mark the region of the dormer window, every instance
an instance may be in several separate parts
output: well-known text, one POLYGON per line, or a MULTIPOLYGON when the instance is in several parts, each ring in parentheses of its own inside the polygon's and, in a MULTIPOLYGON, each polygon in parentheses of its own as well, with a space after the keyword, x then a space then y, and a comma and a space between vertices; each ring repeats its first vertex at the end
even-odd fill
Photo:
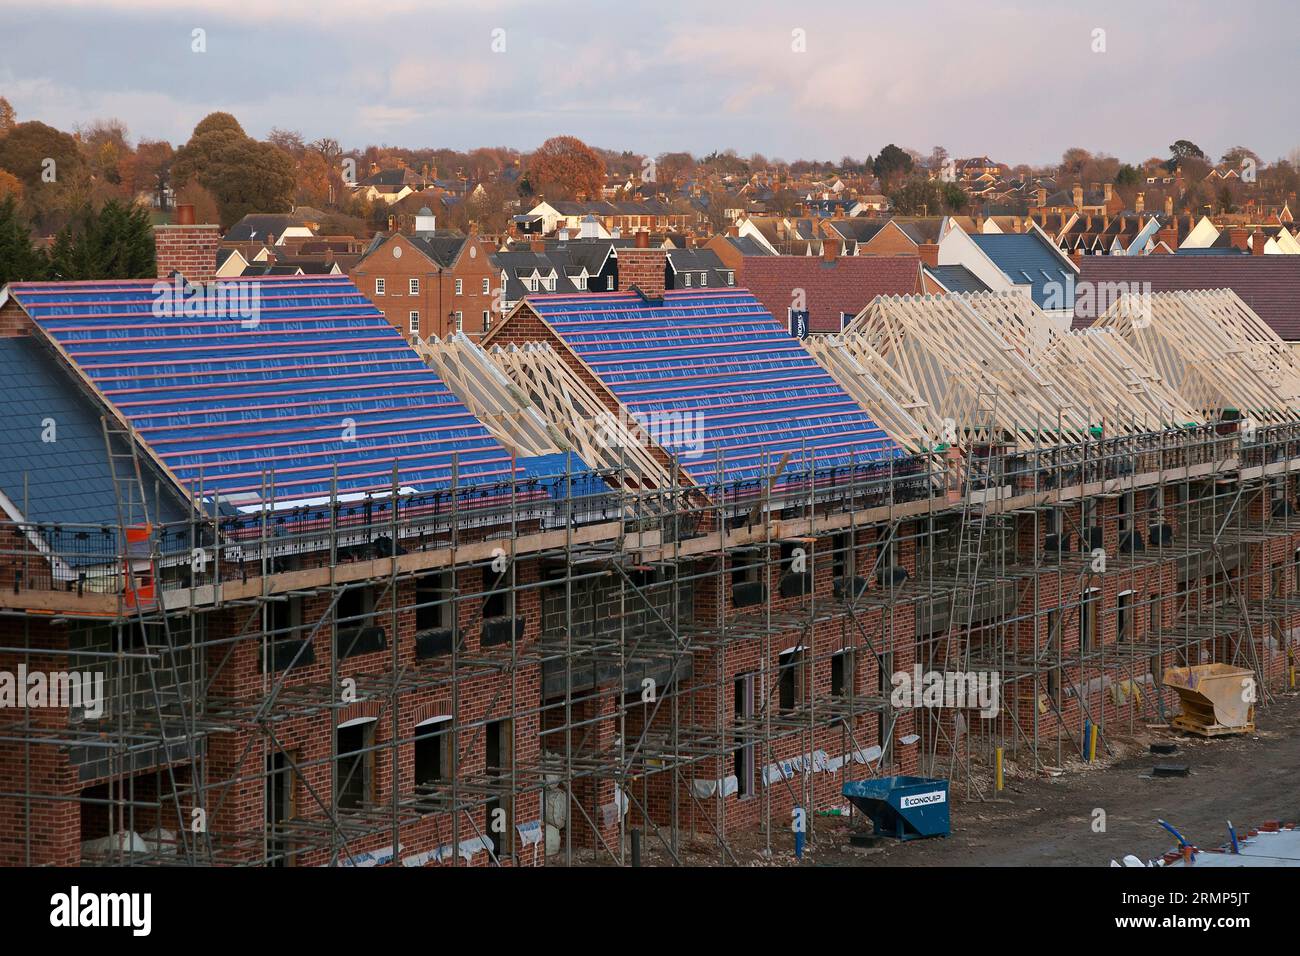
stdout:
POLYGON ((699 286, 702 288, 707 286, 707 273, 702 271, 699 275, 699 286))
POLYGON ((691 282, 691 273, 683 273, 683 284, 685 288, 690 288, 692 283, 691 282))

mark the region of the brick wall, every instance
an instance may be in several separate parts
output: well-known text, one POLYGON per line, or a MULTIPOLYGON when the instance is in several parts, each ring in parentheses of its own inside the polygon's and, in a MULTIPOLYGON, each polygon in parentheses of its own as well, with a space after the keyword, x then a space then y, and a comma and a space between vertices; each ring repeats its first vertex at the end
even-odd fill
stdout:
POLYGON ((499 320, 499 274, 490 261, 491 243, 475 239, 468 243, 451 267, 443 269, 404 236, 396 235, 371 255, 361 260, 349 273, 349 277, 396 328, 409 338, 416 334, 425 339, 435 336, 445 338, 456 330, 456 313, 460 312, 462 331, 476 340, 485 333, 485 311, 489 325, 499 320), (411 331, 411 312, 419 312, 418 332, 411 331), (418 280, 417 290, 412 292, 411 280, 418 280), (383 281, 383 293, 379 292, 378 279, 383 281), (459 280, 460 292, 455 291, 459 280))
POLYGON ((220 226, 213 224, 193 225, 160 225, 154 227, 156 273, 159 278, 165 278, 177 271, 192 283, 206 283, 214 280, 217 254, 220 244, 220 226))
POLYGON ((619 276, 618 285, 620 291, 628 291, 634 287, 648 298, 662 298, 665 290, 666 251, 661 249, 649 249, 632 248, 618 250, 619 276))

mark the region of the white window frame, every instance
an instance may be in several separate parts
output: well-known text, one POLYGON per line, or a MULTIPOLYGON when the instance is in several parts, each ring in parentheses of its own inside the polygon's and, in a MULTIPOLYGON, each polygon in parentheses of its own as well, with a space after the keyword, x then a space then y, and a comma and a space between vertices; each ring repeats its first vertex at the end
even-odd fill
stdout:
POLYGON ((375 295, 381 296, 386 294, 386 279, 383 277, 375 277, 375 295))
POLYGON ((418 334, 420 330, 420 312, 417 310, 411 310, 408 316, 408 328, 411 333, 418 334))
POLYGON ((408 281, 408 294, 413 296, 420 295, 420 278, 410 278, 408 281))
POLYGON ((463 312, 459 311, 455 311, 455 330, 458 332, 463 331, 463 312))
POLYGON ((455 289, 454 294, 458 296, 463 295, 463 281, 461 278, 457 278, 454 280, 455 284, 455 289))
POLYGON ((489 277, 484 277, 482 281, 482 295, 491 295, 491 290, 490 283, 491 281, 489 277))

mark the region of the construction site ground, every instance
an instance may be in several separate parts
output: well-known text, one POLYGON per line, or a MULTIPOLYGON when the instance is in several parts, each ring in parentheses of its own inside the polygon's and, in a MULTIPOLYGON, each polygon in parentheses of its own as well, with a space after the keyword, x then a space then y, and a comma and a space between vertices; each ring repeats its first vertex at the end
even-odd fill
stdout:
MULTIPOLYGON (((851 846, 850 834, 869 831, 869 822, 857 815, 851 823, 830 816, 815 819, 816 837, 805 847, 803 860, 795 860, 793 834, 786 828, 773 833, 770 855, 762 832, 731 834, 726 865, 769 866, 1106 866, 1130 853, 1145 861, 1157 858, 1177 842, 1156 820, 1168 820, 1192 843, 1213 847, 1228 841, 1227 820, 1240 832, 1269 820, 1300 821, 1300 693, 1280 694, 1258 711, 1255 733, 1204 739, 1159 726, 1110 731, 1110 754, 1101 753, 1093 765, 1067 756, 1060 768, 1031 775, 1011 766, 1002 794, 994 797, 985 774, 979 773, 987 799, 966 798, 961 773, 954 774, 950 836, 903 842, 879 837, 868 847, 851 846), (1154 777, 1155 764, 1188 765, 1187 777, 1154 777), (1151 754, 1152 742, 1175 742, 1178 748, 1172 755, 1151 754), (1097 810, 1105 811, 1104 829, 1097 829, 1097 810)), ((688 865, 717 865, 723 862, 715 842, 699 831, 681 847, 681 862, 688 865)), ((660 865, 671 861, 647 834, 642 864, 660 865)))

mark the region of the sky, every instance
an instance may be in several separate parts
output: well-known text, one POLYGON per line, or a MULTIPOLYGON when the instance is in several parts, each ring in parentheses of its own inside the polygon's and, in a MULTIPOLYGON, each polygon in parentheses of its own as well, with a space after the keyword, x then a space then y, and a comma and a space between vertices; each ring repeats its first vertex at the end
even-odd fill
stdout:
POLYGON ((1053 163, 1072 145, 1134 161, 1165 155, 1175 139, 1190 138, 1215 158, 1232 145, 1247 145, 1269 162, 1300 147, 1300 102, 1294 78, 1300 7, 1294 0, 1122 0, 985 0, 822 0, 817 4, 770 0, 657 0, 653 5, 616 0, 378 0, 0 0, 0 89, 19 116, 69 130, 98 118, 120 118, 134 137, 184 142, 195 123, 212 110, 232 111, 251 135, 262 137, 273 127, 299 130, 309 140, 330 135, 348 149, 383 144, 415 148, 501 146, 531 150, 552 134, 573 134, 594 145, 646 154, 683 150, 699 155, 726 148, 786 160, 860 158, 891 142, 926 153, 941 144, 954 156, 987 155, 1004 162, 1053 163))

